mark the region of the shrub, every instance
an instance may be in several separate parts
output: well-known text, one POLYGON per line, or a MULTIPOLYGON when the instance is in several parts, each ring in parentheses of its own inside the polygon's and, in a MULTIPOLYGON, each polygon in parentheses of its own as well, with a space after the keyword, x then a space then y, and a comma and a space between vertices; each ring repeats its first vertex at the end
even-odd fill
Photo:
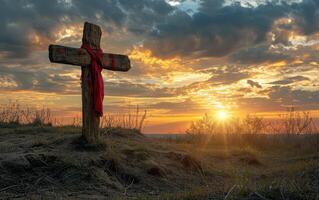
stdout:
POLYGON ((295 107, 290 107, 289 109, 288 107, 286 112, 279 115, 279 119, 271 123, 271 130, 273 133, 286 134, 290 135, 291 134, 311 134, 318 133, 318 131, 315 123, 312 117, 310 112, 306 111, 296 111, 295 107))
POLYGON ((216 121, 207 114, 205 114, 201 119, 197 121, 193 121, 191 124, 190 128, 186 131, 187 134, 196 135, 210 134, 214 134, 215 132, 216 125, 216 121))
POLYGON ((266 125, 263 118, 253 115, 248 114, 244 120, 243 119, 243 124, 242 124, 244 132, 243 133, 249 134, 253 134, 264 133, 265 131, 266 125))

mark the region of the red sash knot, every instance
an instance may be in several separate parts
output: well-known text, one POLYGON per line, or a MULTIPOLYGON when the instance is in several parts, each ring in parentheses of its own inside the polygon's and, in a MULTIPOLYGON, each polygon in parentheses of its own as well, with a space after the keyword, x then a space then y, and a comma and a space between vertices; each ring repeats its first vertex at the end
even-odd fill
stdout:
POLYGON ((90 45, 82 44, 81 48, 86 50, 90 56, 91 58, 91 74, 93 86, 93 90, 94 110, 99 117, 103 116, 103 109, 104 89, 104 85, 103 78, 101 73, 103 68, 103 52, 100 48, 94 49, 89 46, 90 45))

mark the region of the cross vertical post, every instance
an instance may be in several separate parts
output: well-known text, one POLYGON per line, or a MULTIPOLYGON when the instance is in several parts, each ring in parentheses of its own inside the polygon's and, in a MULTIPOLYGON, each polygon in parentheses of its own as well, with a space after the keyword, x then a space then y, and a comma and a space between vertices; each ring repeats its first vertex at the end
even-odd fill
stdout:
MULTIPOLYGON (((89 143, 95 143, 99 138, 99 131, 100 117, 94 111, 93 88, 93 83, 92 78, 91 71, 90 67, 85 66, 81 66, 82 78, 81 86, 82 88, 82 135, 87 139, 89 143)), ((100 48, 100 42, 102 33, 100 27, 86 22, 84 25, 83 33, 82 44, 88 44, 92 49, 100 48)))

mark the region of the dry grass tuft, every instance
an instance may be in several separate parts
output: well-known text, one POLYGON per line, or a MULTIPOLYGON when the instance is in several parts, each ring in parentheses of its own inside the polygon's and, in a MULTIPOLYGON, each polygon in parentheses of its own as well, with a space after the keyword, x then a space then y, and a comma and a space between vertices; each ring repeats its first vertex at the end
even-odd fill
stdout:
MULTIPOLYGON (((82 121, 81 117, 76 116, 70 124, 67 124, 62 121, 52 117, 50 109, 45 107, 38 109, 38 108, 25 105, 23 106, 16 102, 14 103, 11 102, 7 104, 0 105, 0 127, 12 127, 22 125, 39 126, 44 127, 44 126, 67 127, 74 127, 78 128, 82 126, 82 121)), ((144 126, 145 121, 147 117, 147 111, 145 110, 141 114, 138 104, 135 108, 135 110, 130 107, 127 113, 108 114, 103 116, 100 121, 100 127, 105 130, 110 129, 116 129, 120 128, 127 129, 132 129, 136 130, 141 133, 144 126)))
POLYGON ((3 126, 11 126, 25 124, 37 126, 52 126, 52 120, 51 113, 50 109, 46 108, 37 109, 37 108, 26 106, 21 106, 20 104, 16 103, 8 103, 10 104, 5 104, 0 106, 0 125, 3 126))
POLYGON ((109 114, 102 117, 101 120, 101 127, 106 128, 119 128, 134 129, 139 131, 140 132, 142 131, 143 127, 145 121, 147 116, 147 112, 145 109, 143 113, 140 113, 140 110, 138 104, 135 109, 136 110, 132 110, 130 106, 128 113, 109 114))

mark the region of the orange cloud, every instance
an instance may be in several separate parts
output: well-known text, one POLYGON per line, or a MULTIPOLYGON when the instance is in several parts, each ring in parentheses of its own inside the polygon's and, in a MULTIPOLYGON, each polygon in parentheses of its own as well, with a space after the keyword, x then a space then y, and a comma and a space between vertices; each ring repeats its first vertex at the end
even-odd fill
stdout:
POLYGON ((283 67, 287 65, 288 63, 285 61, 277 61, 279 62, 272 63, 266 66, 269 67, 283 67))
POLYGON ((55 42, 58 43, 64 42, 64 41, 69 43, 72 42, 80 42, 82 38, 83 23, 79 24, 76 24, 64 26, 66 25, 64 25, 57 27, 54 35, 55 39, 55 42))
POLYGON ((50 41, 47 37, 42 36, 39 34, 35 32, 33 32, 29 34, 29 42, 34 49, 39 50, 46 50, 48 47, 48 43, 49 45, 50 41))
MULTIPOLYGON (((176 57, 177 58, 167 59, 163 59, 153 56, 151 51, 147 49, 141 48, 134 48, 130 53, 129 55, 130 59, 141 62, 144 64, 148 66, 154 66, 159 67, 163 69, 172 69, 173 66, 174 68, 175 71, 176 69, 176 67, 181 67, 181 59, 176 57)), ((155 69, 158 70, 158 69, 159 68, 155 69)))

